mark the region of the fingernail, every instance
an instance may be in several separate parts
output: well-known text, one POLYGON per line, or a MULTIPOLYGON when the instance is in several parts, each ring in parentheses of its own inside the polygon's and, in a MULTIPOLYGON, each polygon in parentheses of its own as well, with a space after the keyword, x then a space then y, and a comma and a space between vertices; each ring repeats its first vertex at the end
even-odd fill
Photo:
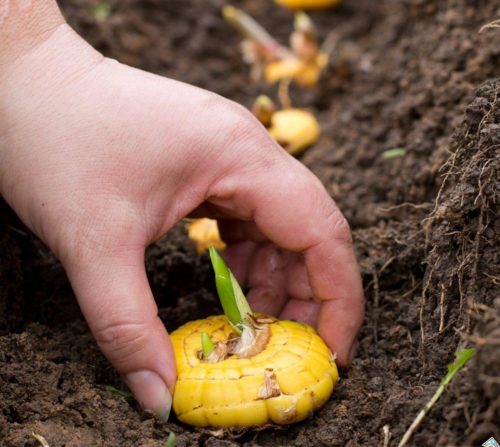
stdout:
POLYGON ((151 411, 164 421, 168 420, 170 414, 172 403, 172 397, 165 382, 161 379, 159 375, 152 371, 146 370, 129 373, 124 376, 125 381, 143 408, 151 411))
POLYGON ((359 345, 359 341, 356 340, 353 344, 350 350, 349 355, 349 364, 351 364, 355 356, 359 345))

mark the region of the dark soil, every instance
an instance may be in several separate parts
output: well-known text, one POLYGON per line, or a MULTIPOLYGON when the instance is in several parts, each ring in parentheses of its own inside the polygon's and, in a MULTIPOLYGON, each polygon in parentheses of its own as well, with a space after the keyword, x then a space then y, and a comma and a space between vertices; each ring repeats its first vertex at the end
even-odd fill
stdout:
MULTIPOLYGON (((175 422, 161 423, 103 386, 125 387, 98 350, 80 314, 62 269, 38 240, 26 230, 4 203, 0 205, 0 446, 36 446, 31 431, 44 435, 51 446, 163 446, 169 431, 178 433, 178 446, 394 446, 436 388, 459 346, 477 346, 477 353, 431 411, 409 444, 415 446, 479 446, 491 435, 500 441, 500 311, 498 261, 499 207, 497 194, 500 140, 500 54, 500 31, 494 28, 478 34, 480 27, 500 16, 499 0, 345 0, 345 4, 333 11, 312 14, 322 38, 333 32, 338 44, 319 85, 311 91, 292 89, 293 103, 316 110, 323 129, 320 141, 301 158, 319 177, 351 222, 365 286, 367 313, 356 361, 343 375, 329 403, 311 419, 283 430, 271 429, 247 433, 237 439, 221 439, 175 422), (397 147, 406 148, 405 156, 389 160, 382 158, 383 151, 397 147)), ((90 0, 65 0, 60 2, 69 21, 88 41, 109 56, 138 67, 204 87, 249 106, 258 93, 275 90, 248 82, 248 68, 241 61, 237 36, 219 17, 224 0, 112 0, 112 16, 100 23, 90 13, 90 0)), ((180 226, 148 250, 148 271, 161 314, 169 330, 194 317, 218 313, 206 256, 197 257, 180 226)), ((291 14, 268 0, 237 1, 285 43, 291 28, 291 14)))

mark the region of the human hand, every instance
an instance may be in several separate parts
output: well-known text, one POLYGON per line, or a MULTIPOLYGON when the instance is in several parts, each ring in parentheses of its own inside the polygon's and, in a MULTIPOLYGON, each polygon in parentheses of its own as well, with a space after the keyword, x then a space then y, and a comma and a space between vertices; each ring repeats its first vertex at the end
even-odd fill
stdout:
POLYGON ((254 309, 312 323, 338 357, 339 364, 346 365, 363 317, 363 294, 348 224, 317 178, 270 139, 262 126, 243 108, 212 93, 131 68, 102 57, 79 38, 67 25, 60 25, 52 35, 0 75, 0 192, 23 220, 52 249, 64 265, 84 315, 100 348, 121 374, 142 405, 164 418, 168 416, 175 379, 175 363, 169 338, 159 318, 144 268, 144 247, 162 236, 185 215, 203 215, 220 218, 222 236, 228 243, 226 256, 237 277, 250 287, 249 300, 254 309))

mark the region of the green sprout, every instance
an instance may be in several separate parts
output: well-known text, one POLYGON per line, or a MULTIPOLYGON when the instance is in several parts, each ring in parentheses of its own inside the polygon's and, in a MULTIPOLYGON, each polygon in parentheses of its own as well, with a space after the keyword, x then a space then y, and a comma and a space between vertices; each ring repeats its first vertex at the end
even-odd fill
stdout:
POLYGON ((205 359, 210 356, 210 354, 214 351, 215 347, 215 346, 209 335, 205 332, 201 332, 201 338, 202 354, 204 359, 205 359))
POLYGON ((238 335, 241 335, 244 326, 249 325, 247 316, 252 315, 251 309, 236 279, 218 252, 214 247, 210 247, 209 252, 212 264, 215 274, 215 278, 216 286, 219 298, 226 316, 238 335))
POLYGON ((404 156, 406 153, 406 149, 404 148, 398 147, 400 148, 394 148, 387 150, 386 150, 381 154, 382 158, 386 160, 390 160, 404 156))
POLYGON ((397 447, 402 447, 406 445, 408 441, 420 424, 425 416, 439 399, 443 393, 447 385, 461 368, 471 359, 475 352, 475 349, 471 348, 465 348, 456 353, 455 361, 451 364, 449 364, 447 373, 441 381, 436 391, 432 397, 418 414, 406 432, 397 447))
POLYGON ((168 437, 164 447, 175 447, 176 441, 176 436, 174 432, 170 432, 169 436, 168 437))
POLYGON ((105 0, 101 0, 96 3, 92 6, 91 7, 91 13, 94 18, 99 22, 103 22, 107 20, 111 15, 112 14, 112 10, 110 4, 105 0))
POLYGON ((120 390, 110 385, 103 385, 103 388, 113 394, 123 398, 124 399, 128 402, 133 402, 136 400, 135 399, 132 393, 120 390))

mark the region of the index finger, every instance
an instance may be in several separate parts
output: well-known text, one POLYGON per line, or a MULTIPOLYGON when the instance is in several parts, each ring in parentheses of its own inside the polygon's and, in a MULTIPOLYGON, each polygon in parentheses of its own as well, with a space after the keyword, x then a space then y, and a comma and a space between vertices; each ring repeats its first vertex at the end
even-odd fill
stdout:
POLYGON ((279 156, 266 165, 266 169, 252 169, 222 178, 213 186, 210 201, 220 206, 237 210, 241 216, 253 220, 264 235, 277 245, 285 249, 303 254, 310 283, 314 296, 321 303, 318 321, 318 332, 336 354, 340 365, 348 365, 351 356, 350 352, 364 317, 364 299, 359 270, 354 251, 348 223, 319 180, 303 165, 290 156, 279 156))

